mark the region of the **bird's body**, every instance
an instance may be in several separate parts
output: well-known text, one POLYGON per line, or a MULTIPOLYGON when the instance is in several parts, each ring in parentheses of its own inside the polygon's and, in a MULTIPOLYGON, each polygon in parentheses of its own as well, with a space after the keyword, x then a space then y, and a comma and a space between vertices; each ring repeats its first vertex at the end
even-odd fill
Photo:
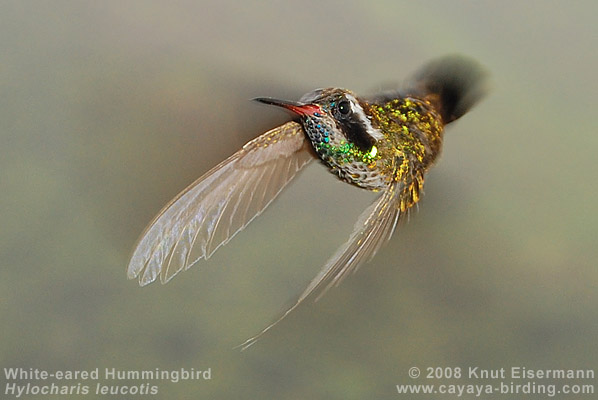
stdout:
POLYGON ((420 191, 423 187, 423 174, 433 163, 440 153, 444 123, 440 114, 427 98, 399 97, 370 102, 358 98, 348 91, 340 89, 327 89, 322 92, 322 97, 326 99, 322 108, 324 112, 329 112, 343 102, 348 102, 348 106, 356 116, 352 122, 347 124, 340 118, 333 118, 327 123, 320 118, 308 115, 304 124, 313 147, 320 159, 331 168, 332 172, 347 182, 364 188, 376 191, 385 189, 393 182, 404 182, 405 190, 400 207, 402 212, 418 201, 420 191), (346 126, 333 128, 333 124, 346 126), (334 132, 346 132, 343 136, 334 132))
POLYGON ((383 193, 360 217, 350 238, 331 258, 298 299, 296 303, 277 320, 243 345, 247 347, 319 288, 322 293, 375 254, 378 249, 391 235, 401 215, 418 201, 423 190, 425 172, 433 165, 441 151, 444 126, 463 115, 482 96, 484 72, 474 62, 456 57, 449 57, 426 65, 413 79, 410 87, 400 92, 385 93, 370 99, 360 98, 348 90, 336 88, 319 89, 306 94, 297 102, 260 98, 255 100, 290 110, 299 118, 275 128, 250 142, 239 151, 197 180, 165 207, 144 232, 129 263, 128 274, 130 278, 138 277, 142 286, 160 277, 164 284, 178 272, 209 256, 263 211, 300 169, 316 156, 340 179, 363 188, 383 193))

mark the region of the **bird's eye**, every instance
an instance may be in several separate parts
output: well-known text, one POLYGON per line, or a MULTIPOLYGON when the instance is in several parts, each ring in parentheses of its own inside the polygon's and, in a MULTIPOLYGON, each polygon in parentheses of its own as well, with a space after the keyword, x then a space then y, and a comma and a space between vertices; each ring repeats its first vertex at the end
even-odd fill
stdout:
POLYGON ((338 111, 342 116, 346 116, 350 114, 351 110, 351 106, 348 100, 343 100, 338 103, 338 111))

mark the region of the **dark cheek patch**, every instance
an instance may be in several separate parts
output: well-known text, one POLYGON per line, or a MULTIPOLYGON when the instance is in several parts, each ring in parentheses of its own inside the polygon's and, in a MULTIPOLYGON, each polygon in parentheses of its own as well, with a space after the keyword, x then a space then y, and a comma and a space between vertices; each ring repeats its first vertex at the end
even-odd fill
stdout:
POLYGON ((357 115, 353 115, 347 119, 339 120, 338 123, 340 128, 349 141, 356 145, 362 152, 368 152, 375 143, 375 139, 370 136, 367 132, 367 128, 357 115))

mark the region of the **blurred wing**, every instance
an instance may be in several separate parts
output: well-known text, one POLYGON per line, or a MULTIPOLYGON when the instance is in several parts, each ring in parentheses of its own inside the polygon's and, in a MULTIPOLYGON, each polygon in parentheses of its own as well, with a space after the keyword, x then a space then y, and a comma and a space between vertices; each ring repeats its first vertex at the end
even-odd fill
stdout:
POLYGON ((393 182, 378 199, 363 212, 354 227, 354 231, 349 238, 328 261, 322 270, 310 283, 295 303, 276 320, 259 333, 239 346, 244 349, 252 345, 266 332, 283 319, 317 289, 321 290, 316 300, 320 298, 329 288, 339 283, 348 273, 357 269, 362 262, 370 260, 381 246, 390 238, 401 214, 400 209, 401 188, 403 184, 399 182, 393 182))
POLYGON ((162 283, 166 283, 178 272, 189 267, 202 258, 209 258, 217 248, 226 243, 266 208, 298 172, 314 158, 300 124, 292 121, 267 132, 248 143, 239 151, 212 169, 189 186, 167 205, 162 210, 146 229, 139 240, 128 267, 128 279, 139 278, 140 285, 145 285, 155 280, 159 274, 162 283))

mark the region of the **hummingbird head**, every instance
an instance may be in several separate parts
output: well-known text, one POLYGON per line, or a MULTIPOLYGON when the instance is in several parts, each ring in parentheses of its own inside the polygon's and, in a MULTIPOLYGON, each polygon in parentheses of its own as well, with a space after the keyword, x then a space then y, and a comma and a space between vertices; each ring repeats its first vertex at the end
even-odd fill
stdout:
POLYGON ((287 101, 268 98, 259 98, 255 100, 287 109, 298 116, 306 134, 319 157, 332 168, 338 170, 341 176, 348 179, 346 173, 355 174, 354 170, 363 170, 366 165, 375 165, 378 151, 376 143, 384 137, 381 131, 372 125, 371 116, 365 111, 370 109, 366 102, 358 98, 349 90, 334 88, 314 90, 302 96, 299 102, 287 101))

